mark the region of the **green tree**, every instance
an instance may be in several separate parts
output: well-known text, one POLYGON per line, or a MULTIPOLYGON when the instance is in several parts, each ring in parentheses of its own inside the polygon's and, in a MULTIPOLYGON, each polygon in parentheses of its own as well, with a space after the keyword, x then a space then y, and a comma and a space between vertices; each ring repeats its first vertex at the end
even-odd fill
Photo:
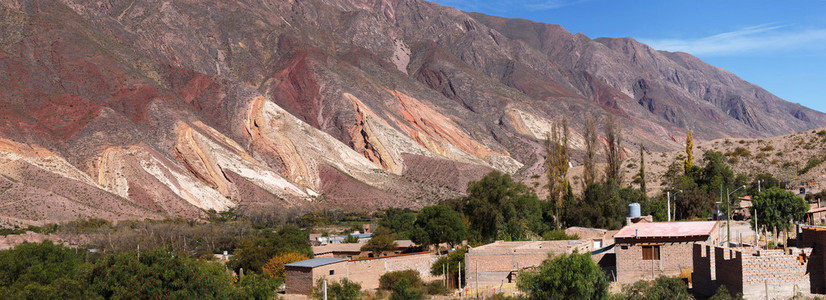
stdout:
POLYGON ((75 250, 54 244, 48 240, 41 243, 29 243, 20 245, 10 250, 0 251, 0 299, 94 299, 100 297, 88 289, 88 279, 89 267, 75 254, 75 250))
POLYGON ((748 186, 746 190, 746 194, 754 196, 758 194, 761 190, 767 189, 771 187, 775 187, 784 188, 779 179, 775 178, 772 174, 766 173, 762 173, 754 176, 751 182, 748 186), (760 182, 758 186, 758 181, 760 182))
POLYGON ((138 253, 133 251, 111 254, 100 260, 95 264, 92 271, 91 288, 100 295, 106 298, 156 298, 177 299, 186 298, 219 299, 227 298, 232 287, 230 277, 226 276, 223 266, 216 264, 197 261, 184 255, 161 248, 138 253))
POLYGON ((809 206, 806 201, 792 192, 781 189, 777 187, 773 187, 764 190, 753 199, 751 208, 749 208, 752 215, 754 215, 757 209, 758 216, 756 225, 754 219, 750 220, 753 229, 757 226, 761 226, 767 229, 777 228, 779 230, 786 231, 789 229, 791 221, 802 221, 809 206))
POLYGON ((605 125, 605 135, 607 144, 606 159, 607 160, 606 173, 607 178, 613 179, 618 184, 622 183, 621 163, 622 161, 622 138, 621 129, 619 123, 614 119, 613 115, 609 115, 605 125))
POLYGON ((470 241, 489 242, 495 239, 508 240, 526 240, 538 238, 543 233, 551 229, 548 224, 554 223, 553 203, 539 201, 536 195, 522 183, 515 182, 509 175, 494 171, 488 174, 478 181, 469 183, 467 197, 450 201, 449 205, 454 209, 460 212, 466 217, 470 227, 470 241))
POLYGON ((309 237, 307 233, 294 226, 284 226, 275 232, 268 230, 261 230, 256 235, 245 238, 238 243, 238 247, 233 258, 228 262, 227 266, 231 269, 237 272, 242 268, 247 271, 261 272, 262 268, 267 261, 278 254, 291 253, 299 253, 311 258, 313 254, 311 247, 308 241, 309 237))
POLYGON ((567 118, 563 118, 562 123, 554 122, 550 133, 548 133, 546 141, 546 160, 545 165, 546 169, 547 185, 549 193, 548 200, 554 204, 553 209, 555 228, 560 230, 561 224, 561 212, 563 205, 563 196, 568 187, 567 172, 569 167, 568 156, 568 148, 569 132, 567 118))
POLYGON ((686 174, 690 173, 690 171, 694 165, 693 149, 694 145, 693 140, 693 132, 689 131, 686 138, 686 146, 685 150, 686 154, 686 157, 684 165, 684 170, 686 174))
POLYGON ((465 225, 462 221, 460 214, 449 207, 445 205, 438 205, 424 207, 417 217, 415 224, 418 228, 411 237, 413 242, 424 246, 433 245, 437 245, 441 243, 448 243, 451 247, 462 242, 466 238, 467 232, 465 225))
POLYGON ((449 270, 448 277, 450 281, 450 286, 454 287, 458 286, 459 272, 460 263, 462 268, 461 274, 467 274, 466 267, 464 259, 467 248, 461 247, 450 253, 446 256, 441 257, 434 262, 431 266, 431 275, 438 276, 444 275, 445 270, 449 270))
POLYGON ((415 228, 416 215, 408 209, 398 209, 393 208, 386 210, 383 219, 379 222, 379 226, 389 228, 391 232, 401 239, 410 239, 410 234, 415 228))
POLYGON ((597 264, 591 258, 589 253, 583 254, 574 253, 570 254, 562 254, 544 261, 536 270, 520 272, 517 284, 520 289, 526 293, 527 299, 604 299, 608 294, 608 279, 597 264))
POLYGON ((386 252, 391 252, 397 249, 398 247, 393 234, 388 228, 380 226, 375 230, 371 239, 361 247, 361 251, 371 251, 374 257, 382 256, 386 252))
POLYGON ((646 193, 646 189, 645 168, 645 162, 644 147, 642 143, 640 145, 640 167, 639 171, 637 175, 638 182, 640 186, 640 189, 644 195, 646 193))
POLYGON ((618 184, 608 177, 606 182, 592 184, 585 190, 581 199, 569 199, 568 209, 565 216, 565 221, 568 226, 577 226, 592 227, 612 229, 618 229, 623 226, 627 215, 627 210, 628 204, 635 202, 643 204, 648 200, 641 191, 632 187, 620 188, 618 184))
POLYGON ((583 191, 589 185, 593 183, 597 180, 595 165, 597 146, 597 136, 596 123, 593 116, 588 116, 585 121, 585 129, 583 135, 585 143, 585 153, 583 167, 583 191))

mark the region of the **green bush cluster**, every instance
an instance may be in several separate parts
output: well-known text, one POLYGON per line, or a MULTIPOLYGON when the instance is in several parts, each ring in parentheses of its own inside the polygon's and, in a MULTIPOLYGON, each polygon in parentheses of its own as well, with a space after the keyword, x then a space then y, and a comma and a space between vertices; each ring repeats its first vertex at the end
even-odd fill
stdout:
POLYGON ((208 299, 270 299, 279 283, 260 275, 243 276, 238 281, 220 264, 197 260, 183 253, 172 252, 163 248, 140 252, 132 251, 109 254, 93 263, 85 262, 84 251, 80 252, 47 241, 39 244, 24 244, 10 250, 0 251, 0 299, 98 299, 121 298, 208 299))

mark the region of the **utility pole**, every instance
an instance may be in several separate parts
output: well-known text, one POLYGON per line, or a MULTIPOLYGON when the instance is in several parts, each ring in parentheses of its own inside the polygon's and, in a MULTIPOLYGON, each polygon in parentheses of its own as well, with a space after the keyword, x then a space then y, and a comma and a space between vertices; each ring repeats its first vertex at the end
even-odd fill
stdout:
POLYGON ((670 195, 670 191, 667 191, 667 212, 668 216, 667 219, 669 223, 671 220, 671 208, 670 195))
POLYGON ((758 212, 756 208, 757 207, 751 206, 754 207, 754 212, 755 240, 755 247, 759 248, 759 233, 758 216, 758 212))
POLYGON ((675 192, 674 210, 673 215, 673 220, 677 222, 676 215, 677 212, 676 205, 678 201, 677 200, 677 194, 684 192, 681 190, 677 190, 679 191, 675 192))
POLYGON ((730 195, 735 192, 743 188, 745 188, 745 185, 744 185, 731 192, 728 192, 728 188, 725 189, 728 193, 726 197, 727 205, 727 243, 726 247, 730 247, 730 223, 731 219, 730 214, 731 216, 731 210, 730 195))
POLYGON ((327 300, 327 280, 325 280, 327 279, 323 280, 323 300, 327 300))

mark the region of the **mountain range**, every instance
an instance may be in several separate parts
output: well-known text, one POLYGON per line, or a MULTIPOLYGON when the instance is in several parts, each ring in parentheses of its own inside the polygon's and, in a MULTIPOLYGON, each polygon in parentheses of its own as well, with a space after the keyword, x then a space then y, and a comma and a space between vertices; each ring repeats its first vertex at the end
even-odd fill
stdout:
POLYGON ((633 156, 642 142, 651 152, 680 149, 689 130, 700 140, 768 137, 826 126, 826 114, 789 102, 689 54, 658 51, 631 38, 592 38, 566 31, 562 26, 464 12, 421 0, 200 0, 160 1, 0 0, 0 175, 0 224, 41 224, 93 217, 115 220, 178 217, 202 220, 211 211, 238 209, 285 212, 315 209, 370 210, 387 207, 418 207, 463 194, 467 183, 495 169, 524 179, 543 172, 544 140, 553 123, 565 117, 571 124, 572 165, 581 163, 584 119, 593 116, 601 124, 610 114, 621 124, 626 156, 633 156))

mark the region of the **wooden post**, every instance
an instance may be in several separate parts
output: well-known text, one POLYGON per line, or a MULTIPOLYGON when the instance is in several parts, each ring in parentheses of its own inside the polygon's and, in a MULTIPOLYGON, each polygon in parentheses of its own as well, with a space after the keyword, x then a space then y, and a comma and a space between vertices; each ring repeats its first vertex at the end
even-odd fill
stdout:
POLYGON ((476 287, 476 297, 478 300, 479 296, 479 288, 478 279, 479 275, 478 270, 478 259, 475 263, 476 269, 475 277, 476 287))

